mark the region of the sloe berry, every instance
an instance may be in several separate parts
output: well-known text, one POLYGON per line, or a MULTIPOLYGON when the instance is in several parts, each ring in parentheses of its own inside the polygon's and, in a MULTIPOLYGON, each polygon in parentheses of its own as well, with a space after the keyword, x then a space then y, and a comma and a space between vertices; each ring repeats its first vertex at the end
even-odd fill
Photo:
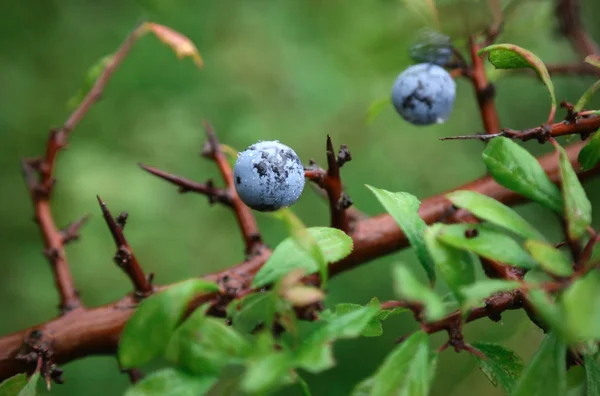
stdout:
POLYGON ((305 183, 303 164, 294 150, 278 141, 261 141, 252 145, 239 154, 234 169, 234 184, 237 192, 243 202, 253 209, 266 212, 273 211, 292 205, 297 201, 303 190, 305 183))
POLYGON ((392 103, 400 115, 407 121, 415 125, 427 125, 445 122, 451 114, 456 94, 456 83, 446 70, 439 66, 429 63, 422 63, 409 67, 397 77, 392 88, 392 103))

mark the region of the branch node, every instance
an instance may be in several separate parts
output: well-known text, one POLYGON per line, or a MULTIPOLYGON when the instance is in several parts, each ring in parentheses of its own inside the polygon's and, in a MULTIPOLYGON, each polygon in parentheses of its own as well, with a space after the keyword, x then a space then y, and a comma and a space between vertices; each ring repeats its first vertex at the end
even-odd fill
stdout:
POLYGON ((121 212, 117 217, 116 219, 115 219, 118 226, 122 229, 124 229, 128 218, 128 212, 121 212))

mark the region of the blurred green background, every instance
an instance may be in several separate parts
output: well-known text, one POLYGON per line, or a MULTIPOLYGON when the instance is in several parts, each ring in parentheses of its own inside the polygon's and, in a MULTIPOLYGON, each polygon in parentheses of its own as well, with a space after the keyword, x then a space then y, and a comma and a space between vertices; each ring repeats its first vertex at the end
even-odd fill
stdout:
MULTIPOLYGON (((128 238, 145 270, 156 274, 156 283, 166 283, 224 268, 243 260, 243 246, 233 217, 225 207, 210 207, 203 196, 178 194, 173 187, 139 170, 138 161, 200 181, 210 177, 220 182, 214 165, 198 156, 204 140, 202 119, 211 120, 222 142, 241 150, 258 140, 278 139, 294 148, 306 163, 311 157, 323 164, 326 133, 331 135, 335 144, 347 143, 355 159, 343 168, 344 183, 358 208, 372 215, 383 211, 364 183, 394 191, 408 191, 422 199, 482 176, 481 143, 474 141, 439 142, 441 136, 475 133, 483 130, 471 86, 461 79, 454 113, 447 124, 422 128, 407 124, 389 107, 369 126, 364 119, 371 102, 387 95, 394 79, 410 62, 407 47, 419 23, 399 0, 344 1, 293 0, 145 1, 31 0, 0 4, 0 180, 1 268, 0 287, 0 335, 19 330, 55 317, 57 298, 19 167, 19 157, 41 155, 49 127, 62 125, 68 114, 66 103, 81 87, 89 66, 117 48, 136 22, 145 19, 168 25, 193 39, 207 64, 199 72, 190 60, 179 61, 168 48, 151 36, 140 41, 111 81, 103 97, 73 133, 69 148, 59 158, 53 208, 60 226, 86 213, 93 214, 80 242, 68 246, 68 258, 77 285, 87 306, 109 303, 131 290, 127 280, 111 260, 115 249, 94 197, 99 193, 114 212, 129 211, 128 238)), ((338 366, 322 375, 306 377, 315 395, 346 395, 354 385, 374 371, 399 336, 415 328, 414 320, 408 314, 386 321, 384 337, 340 342, 335 349, 338 366)), ((512 16, 500 41, 515 43, 534 51, 546 62, 565 62, 576 58, 567 41, 555 32, 552 1, 529 1, 512 16)), ((366 264, 333 280, 327 304, 342 302, 366 303, 374 295, 384 300, 393 298, 390 267, 400 261, 417 268, 414 255, 409 249, 366 264)), ((497 106, 503 127, 521 128, 540 125, 546 118, 550 103, 543 85, 530 76, 510 75, 497 80, 497 106)), ((115 357, 93 357, 65 365, 65 384, 52 388, 55 395, 119 395, 128 386, 127 377, 119 373, 115 357)), ((456 354, 450 350, 442 353, 432 395, 500 394, 477 369, 468 353, 456 354)), ((508 312, 499 324, 483 320, 467 326, 467 340, 503 341, 527 360, 537 346, 542 333, 518 312, 508 312)), ((326 225, 328 218, 327 206, 309 187, 293 210, 309 225, 326 225)), ((575 101, 593 80, 585 77, 556 77, 557 98, 575 101)), ((518 210, 558 241, 560 234, 554 219, 537 206, 527 205, 518 210)), ((269 217, 258 217, 265 240, 274 247, 284 236, 284 228, 269 217)), ((586 0, 582 7, 593 35, 600 39, 600 26, 591 23, 600 12, 597 0, 586 0)), ((460 26, 467 6, 442 14, 442 20, 460 26)), ((600 199, 600 181, 586 183, 593 203, 600 199)), ((548 148, 530 142, 526 146, 538 154, 548 148)), ((435 336, 436 346, 445 340, 443 333, 435 336)), ((291 387, 281 394, 295 394, 291 387)))

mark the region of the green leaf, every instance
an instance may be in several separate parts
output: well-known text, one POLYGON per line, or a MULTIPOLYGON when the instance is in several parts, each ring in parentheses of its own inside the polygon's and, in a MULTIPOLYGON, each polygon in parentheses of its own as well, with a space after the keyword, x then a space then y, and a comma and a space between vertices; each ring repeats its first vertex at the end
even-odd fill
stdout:
POLYGON ((203 374, 209 373, 217 375, 225 366, 230 364, 243 363, 245 357, 249 356, 251 345, 238 333, 219 319, 206 316, 203 309, 198 309, 175 331, 167 347, 165 354, 166 359, 179 365, 194 373, 203 374))
POLYGON ((461 292, 463 301, 463 310, 466 311, 473 308, 481 306, 484 302, 484 300, 498 293, 511 291, 520 287, 520 283, 516 281, 510 281, 499 279, 485 279, 463 287, 460 292, 461 292))
POLYGON ((580 150, 578 157, 578 161, 581 166, 582 170, 588 170, 593 168, 600 160, 600 134, 598 131, 594 133, 586 145, 580 150))
POLYGON ((489 222, 513 232, 525 238, 530 239, 545 241, 544 236, 534 227, 512 209, 498 201, 488 196, 472 191, 463 190, 465 191, 455 191, 445 195, 452 203, 455 206, 469 210, 472 214, 481 219, 489 222))
POLYGON ((472 345, 485 355, 488 359, 482 359, 476 355, 472 354, 480 369, 486 376, 494 386, 500 385, 505 392, 510 393, 513 389, 517 380, 520 376, 524 368, 524 364, 521 358, 513 352, 498 344, 483 342, 477 342, 472 345))
POLYGON ((462 298, 460 291, 460 287, 473 283, 475 279, 474 265, 477 257, 470 253, 441 243, 437 239, 437 231, 443 226, 439 223, 427 228, 424 235, 425 242, 429 252, 436 266, 436 270, 440 272, 444 280, 448 285, 459 302, 462 298))
POLYGON ((371 103, 367 112, 366 121, 367 125, 372 123, 381 113, 385 108, 391 106, 391 97, 387 96, 388 97, 378 99, 371 103))
POLYGON ((436 230, 436 236, 438 240, 453 247, 473 252, 480 256, 509 265, 521 268, 529 269, 533 268, 537 265, 533 259, 522 249, 520 245, 507 235, 476 224, 455 224, 451 225, 440 225, 436 230))
POLYGON ((372 388, 369 396, 386 396, 391 395, 414 396, 424 396, 428 395, 432 376, 430 364, 429 339, 428 333, 420 332, 416 332, 395 348, 386 358, 373 377, 372 388))
POLYGON ((583 110, 583 109, 590 100, 595 93, 600 87, 600 80, 598 80, 591 86, 586 91, 578 101, 575 106, 574 105, 573 111, 577 113, 583 110))
MULTIPOLYGON (((361 335, 364 337, 372 337, 381 336, 383 333, 382 321, 391 316, 397 315, 408 310, 404 308, 396 308, 391 310, 381 310, 376 317, 372 319, 364 330, 361 335)), ((358 304, 346 303, 336 304, 335 311, 335 315, 340 315, 361 309, 363 306, 358 304)), ((379 301, 375 296, 366 306, 379 306, 379 301)))
POLYGON ((546 271, 557 276, 564 276, 562 277, 570 276, 573 272, 570 259, 559 250, 555 248, 550 244, 538 241, 530 240, 525 242, 525 248, 540 265, 546 271))
POLYGON ((587 56, 584 61, 598 68, 600 68, 600 56, 593 54, 587 56))
POLYGON ((584 355, 584 363, 586 375, 586 396, 600 396, 600 367, 594 357, 589 355, 584 355))
POLYGON ((556 108, 556 99, 554 86, 549 73, 543 61, 530 51, 512 44, 494 44, 478 50, 478 55, 488 53, 488 60, 498 69, 532 68, 536 71, 543 82, 546 86, 551 98, 552 106, 548 124, 553 121, 556 108))
POLYGON ((328 320, 328 322, 313 331, 305 338, 297 352, 296 361, 298 366, 310 372, 315 373, 322 371, 331 367, 334 363, 331 353, 331 347, 330 343, 337 339, 348 338, 355 338, 361 335, 380 311, 380 306, 378 305, 369 305, 349 312, 336 315, 328 320))
MULTIPOLYGON (((261 287, 276 281, 284 275, 294 269, 301 268, 305 270, 308 275, 319 271, 319 267, 312 256, 304 250, 298 247, 292 237, 286 239, 277 246, 267 261, 258 272, 255 277, 252 284, 253 287, 261 287)), ((308 233, 313 237, 321 251, 327 263, 332 263, 340 260, 347 256, 352 251, 353 243, 351 238, 342 231, 333 228, 325 227, 312 227, 307 229, 308 233)))
POLYGON ((410 243, 414 248, 418 258, 426 272, 431 283, 435 282, 435 271, 433 261, 429 254, 423 238, 427 225, 418 213, 420 202, 417 198, 410 194, 402 192, 394 193, 381 189, 366 185, 374 194, 387 211, 394 219, 403 231, 410 243))
POLYGON ((172 368, 165 368, 151 374, 127 390, 124 396, 163 396, 167 395, 178 396, 193 396, 204 395, 214 386, 218 379, 217 377, 207 376, 193 376, 185 372, 172 368))
POLYGON ((248 367, 241 384, 241 388, 250 395, 262 395, 277 388, 279 386, 291 382, 291 371, 293 367, 293 355, 287 351, 282 352, 273 352, 265 354, 250 361, 248 367))
POLYGON ((27 374, 21 373, 7 379, 0 384, 0 396, 15 396, 27 385, 28 381, 27 374))
POLYGON ((272 323, 276 312, 277 298, 273 291, 255 293, 248 295, 241 299, 237 299, 231 302, 227 308, 227 317, 231 319, 232 327, 241 333, 248 333, 252 331, 259 325, 263 323, 267 325, 272 323))
POLYGON ((308 383, 301 377, 298 374, 297 376, 297 381, 300 386, 303 396, 312 396, 308 383))
POLYGON ((597 271, 590 271, 587 275, 578 279, 569 287, 563 292, 561 302, 564 312, 563 320, 567 325, 578 341, 587 340, 600 340, 600 292, 600 273, 597 271))
POLYGON ((561 174, 563 197, 565 205, 565 210, 568 226, 567 230, 570 238, 573 240, 578 240, 586 233, 587 227, 591 226, 592 216, 592 209, 591 204, 571 164, 567 154, 563 147, 557 146, 559 153, 559 161, 561 174))
POLYGON ((430 322, 438 320, 444 317, 447 312, 445 305, 441 297, 436 294, 432 289, 419 282, 410 271, 409 269, 402 265, 396 265, 394 268, 395 293, 407 301, 419 303, 424 305, 425 319, 430 322))
POLYGON ((110 54, 103 57, 95 63, 88 69, 85 80, 83 85, 77 94, 70 98, 67 103, 67 107, 69 110, 73 110, 77 108, 91 89, 97 79, 104 70, 113 60, 113 54, 110 54))
POLYGON ((517 384, 511 396, 564 396, 566 389, 566 346, 556 334, 550 333, 544 337, 541 345, 529 364, 525 369, 517 384))
POLYGON ((29 379, 26 385, 22 388, 18 394, 18 396, 35 396, 37 393, 36 388, 37 390, 37 384, 39 380, 40 376, 39 366, 38 368, 34 373, 29 379))
POLYGON ((563 213, 563 200, 559 190, 548 177, 539 163, 529 152, 511 140, 500 136, 490 141, 483 152, 483 159, 492 177, 501 185, 539 203, 544 206, 553 210, 559 214, 563 213))
POLYGON ((143 300, 126 325, 121 335, 118 353, 119 362, 124 369, 131 368, 145 364, 163 353, 171 335, 177 326, 189 302, 196 293, 203 292, 215 292, 219 290, 217 284, 197 279, 191 279, 170 287, 143 300))

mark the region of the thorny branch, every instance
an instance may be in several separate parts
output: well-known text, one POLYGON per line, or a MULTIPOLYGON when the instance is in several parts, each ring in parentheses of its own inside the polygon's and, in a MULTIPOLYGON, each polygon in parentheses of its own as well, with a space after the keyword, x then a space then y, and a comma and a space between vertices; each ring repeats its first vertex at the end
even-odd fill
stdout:
MULTIPOLYGON (((98 354, 114 354, 118 344, 119 335, 125 323, 133 313, 136 305, 133 296, 127 296, 119 301, 102 307, 80 310, 39 325, 0 338, 0 378, 6 378, 17 373, 31 369, 31 365, 17 359, 20 350, 32 331, 40 332, 40 342, 52 344, 53 358, 56 364, 61 364, 86 356, 98 354)), ((353 231, 349 233, 354 242, 353 252, 346 258, 330 265, 329 272, 333 276, 352 269, 366 262, 393 252, 408 246, 408 242, 404 234, 390 215, 385 214, 358 221, 353 231)), ((251 279, 269 256, 265 249, 261 254, 249 258, 245 261, 224 271, 203 277, 210 281, 219 281, 224 278, 235 279, 238 283, 237 292, 242 293, 251 283, 251 279)), ((457 188, 482 193, 508 205, 514 205, 525 201, 524 198, 500 186, 491 177, 487 176, 457 188)), ((451 204, 445 197, 444 193, 423 201, 419 211, 420 215, 429 225, 445 217, 453 209, 451 204)), ((561 175, 553 152, 540 158, 540 163, 554 183, 559 182, 561 175)), ((470 320, 480 319, 490 313, 498 314, 510 305, 504 300, 496 300, 486 307, 487 311, 478 309, 471 313, 470 320)), ((215 294, 203 294, 198 296, 192 304, 190 310, 205 302, 218 302, 221 297, 215 294)), ((570 161, 575 164, 577 155, 584 143, 580 142, 566 148, 570 161)), ((428 332, 446 330, 451 320, 436 324, 429 324, 428 332)), ((578 170, 581 179, 585 179, 600 173, 600 165, 585 173, 578 170)), ((457 214, 452 221, 460 221, 462 216, 471 216, 467 212, 463 215, 457 214)), ((168 286, 156 286, 158 291, 168 286)), ((218 313, 223 309, 214 309, 218 313)))
POLYGON ((207 136, 207 141, 202 151, 202 155, 207 158, 212 159, 217 165, 224 181, 226 185, 226 192, 229 197, 245 243, 247 255, 253 255, 258 253, 265 248, 254 216, 250 208, 244 204, 236 192, 234 182, 233 171, 225 155, 222 151, 215 133, 211 125, 205 121, 204 126, 207 136))
POLYGON ((137 259, 127 241, 124 235, 123 230, 127 216, 123 214, 116 219, 113 217, 104 201, 98 196, 97 197, 103 216, 111 233, 113 239, 117 248, 114 258, 115 263, 127 274, 133 284, 136 298, 141 299, 151 294, 153 290, 151 282, 153 276, 146 277, 137 259))
POLYGON ((208 180, 204 183, 200 183, 183 178, 163 171, 153 167, 142 164, 139 164, 140 167, 150 173, 175 185, 179 187, 178 191, 181 193, 194 192, 208 196, 209 203, 213 204, 217 202, 227 206, 232 207, 232 200, 227 191, 215 187, 212 180, 208 180))
POLYGON ((350 229, 349 217, 347 211, 352 204, 352 200, 343 190, 340 173, 340 169, 344 164, 352 159, 351 154, 346 145, 342 145, 336 157, 332 142, 329 134, 327 137, 326 151, 328 167, 327 171, 319 168, 313 160, 305 171, 305 177, 314 182, 326 192, 330 206, 331 226, 348 233, 350 229))
POLYGON ((572 45, 582 59, 591 54, 598 54, 600 50, 597 45, 585 30, 581 19, 580 0, 557 0, 555 10, 555 14, 559 23, 559 29, 562 34, 569 39, 572 45))
POLYGON ((470 139, 486 141, 498 137, 505 137, 522 141, 537 140, 543 144, 551 138, 568 135, 577 134, 581 135, 582 139, 586 139, 590 134, 596 132, 600 127, 600 116, 593 115, 589 116, 579 117, 576 114, 576 120, 572 122, 564 121, 549 125, 547 124, 521 131, 508 128, 504 128, 498 133, 486 135, 482 134, 478 135, 465 135, 441 138, 440 140, 461 140, 470 139))

